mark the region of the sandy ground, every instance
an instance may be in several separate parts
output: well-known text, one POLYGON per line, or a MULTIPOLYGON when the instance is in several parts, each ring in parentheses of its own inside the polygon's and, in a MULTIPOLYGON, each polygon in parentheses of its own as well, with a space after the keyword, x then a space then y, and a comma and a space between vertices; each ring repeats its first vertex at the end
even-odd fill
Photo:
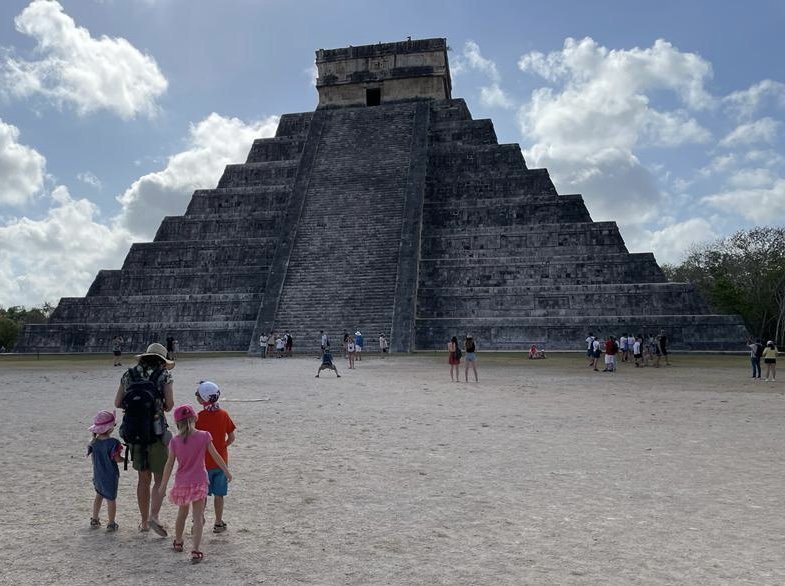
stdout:
MULTIPOLYGON (((234 477, 225 509, 230 531, 205 537, 205 561, 196 567, 170 549, 170 540, 136 532, 135 472, 122 473, 118 509, 118 534, 88 528, 93 493, 89 459, 83 457, 92 415, 110 406, 121 371, 107 360, 0 360, 3 430, 0 553, 3 584, 554 584, 785 584, 785 536, 782 453, 785 380, 775 384, 750 381, 746 357, 674 357, 673 367, 638 369, 626 364, 614 375, 590 372, 580 355, 562 355, 543 361, 480 354, 480 384, 451 384, 445 357, 411 356, 366 360, 351 372, 340 359, 341 380, 326 372, 316 380, 317 358, 259 360, 246 357, 182 359, 175 370, 175 403, 189 402, 199 379, 210 378, 223 386, 227 408, 238 425, 238 441, 229 451, 234 477)), ((161 518, 171 527, 176 508, 166 503, 161 518)))

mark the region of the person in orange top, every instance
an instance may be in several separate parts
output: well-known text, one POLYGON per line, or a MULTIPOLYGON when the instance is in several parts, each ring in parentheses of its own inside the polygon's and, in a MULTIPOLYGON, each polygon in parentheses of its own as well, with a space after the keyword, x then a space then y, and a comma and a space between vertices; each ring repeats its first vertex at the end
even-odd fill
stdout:
MULTIPOLYGON (((228 462, 228 448, 235 440, 235 425, 227 411, 219 407, 218 402, 221 393, 218 385, 210 381, 201 381, 197 389, 196 398, 204 409, 199 413, 196 425, 196 429, 210 432, 214 446, 225 462, 228 462)), ((213 533, 221 533, 227 530, 227 525, 223 519, 224 499, 228 491, 228 481, 224 473, 208 452, 205 458, 205 464, 209 478, 208 496, 213 495, 215 518, 213 533)))

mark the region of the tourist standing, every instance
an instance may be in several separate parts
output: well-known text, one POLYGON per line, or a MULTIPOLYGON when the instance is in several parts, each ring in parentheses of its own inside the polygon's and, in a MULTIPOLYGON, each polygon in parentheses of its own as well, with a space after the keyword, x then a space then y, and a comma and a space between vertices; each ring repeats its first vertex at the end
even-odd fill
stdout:
POLYGON ((359 330, 355 332, 355 341, 354 339, 356 349, 357 359, 359 361, 361 361, 362 352, 363 350, 363 346, 364 342, 362 333, 359 330))
POLYGON ((347 358, 347 348, 349 337, 350 336, 348 332, 349 331, 344 330, 342 340, 342 350, 345 358, 346 356, 347 358))
POLYGON ((158 497, 164 468, 168 455, 167 443, 170 436, 165 414, 173 408, 173 378, 171 372, 176 363, 167 359, 165 347, 157 342, 149 345, 145 353, 136 356, 137 365, 127 370, 123 375, 115 397, 115 407, 124 409, 124 414, 121 435, 126 442, 126 462, 130 452, 133 468, 138 472, 137 489, 137 498, 141 519, 139 530, 145 532, 152 528, 158 535, 167 536, 166 531, 158 519, 162 499, 158 497), (140 410, 128 402, 136 397, 143 397, 146 391, 154 396, 154 403, 149 410, 140 410), (149 439, 152 443, 134 443, 127 441, 128 435, 138 429, 143 431, 152 429, 153 437, 149 439))
POLYGON ((329 346, 330 345, 329 336, 323 331, 325 330, 321 330, 320 333, 320 338, 321 354, 319 355, 323 355, 325 351, 329 346))
POLYGON ((767 371, 765 381, 769 381, 774 382, 776 375, 776 360, 778 351, 773 341, 769 340, 763 350, 762 355, 764 363, 767 367, 767 371))
POLYGON ((266 359, 269 336, 263 333, 259 338, 259 342, 261 358, 266 359))
POLYGON ((174 360, 173 356, 174 348, 174 337, 170 334, 166 339, 167 360, 174 360))
POLYGON ((451 381, 460 382, 460 350, 456 336, 453 336, 447 345, 448 353, 448 362, 450 365, 450 371, 451 381))
POLYGON ((287 357, 291 357, 292 353, 293 345, 293 337, 287 332, 286 332, 284 337, 285 343, 285 350, 287 357))
POLYGON ((379 350, 382 358, 384 358, 386 353, 388 352, 388 343, 384 334, 380 332, 379 339, 379 350))
POLYGON ((284 354, 285 344, 284 338, 279 336, 275 341, 275 345, 278 357, 278 358, 282 358, 284 354))
POLYGON ((667 342, 667 337, 664 330, 661 330, 659 334, 656 339, 656 361, 655 366, 658 367, 660 366, 660 359, 664 357, 666 366, 670 366, 668 357, 667 342))
POLYGON ((618 345, 613 336, 609 336, 606 340, 605 345, 605 367, 603 372, 614 372, 616 365, 616 355, 618 351, 618 345))
POLYGON ((348 366, 349 369, 355 369, 355 357, 356 347, 354 339, 351 336, 348 338, 346 352, 347 352, 348 366))
POLYGON ((592 343, 592 363, 589 365, 592 366, 594 371, 598 371, 598 361, 601 355, 601 346, 599 338, 595 337, 592 343))
POLYGON ((118 335, 113 338, 112 345, 112 349, 114 358, 114 362, 113 366, 121 366, 121 357, 124 340, 122 336, 118 335))
POLYGON ((588 366, 590 367, 594 366, 596 369, 596 362, 593 357, 593 345, 595 338, 592 332, 589 333, 585 341, 587 345, 586 355, 589 360, 588 366))
POLYGON ((265 354, 265 357, 273 356, 275 348, 276 341, 276 337, 275 332, 271 332, 267 339, 267 350, 265 354))
POLYGON ((476 367, 476 359, 477 345, 471 334, 467 334, 464 341, 465 357, 465 382, 468 382, 468 377, 469 367, 471 366, 474 374, 475 382, 478 382, 478 375, 476 367))
POLYGON ((642 351, 642 339, 640 335, 638 335, 634 338, 633 345, 633 355, 635 367, 641 367, 642 351))
POLYGON ((761 358, 763 354, 764 347, 760 340, 753 342, 751 338, 747 338, 747 343, 748 347, 750 350, 750 359, 752 370, 752 379, 761 379, 761 358))

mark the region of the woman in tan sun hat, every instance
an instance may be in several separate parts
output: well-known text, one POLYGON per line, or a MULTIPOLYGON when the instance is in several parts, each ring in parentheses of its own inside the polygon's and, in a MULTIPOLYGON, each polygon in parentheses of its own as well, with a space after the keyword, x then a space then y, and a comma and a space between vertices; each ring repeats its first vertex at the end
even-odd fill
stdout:
POLYGON ((129 369, 123 375, 115 399, 115 406, 124 410, 123 423, 120 429, 120 435, 126 443, 126 464, 130 452, 133 468, 138 471, 137 498, 141 519, 139 530, 145 532, 151 528, 159 535, 166 536, 167 532, 158 519, 162 501, 158 496, 158 490, 161 484, 164 467, 168 457, 167 443, 171 437, 165 415, 174 406, 172 370, 176 364, 167 358, 166 348, 157 342, 149 345, 144 353, 136 356, 137 365, 129 369), (143 400, 152 395, 153 402, 143 400))

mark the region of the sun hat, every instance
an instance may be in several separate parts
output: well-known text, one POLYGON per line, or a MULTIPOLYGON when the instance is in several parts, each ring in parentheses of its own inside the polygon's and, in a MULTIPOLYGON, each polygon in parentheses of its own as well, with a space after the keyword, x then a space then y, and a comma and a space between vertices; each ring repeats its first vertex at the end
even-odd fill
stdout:
POLYGON ((360 331, 359 330, 355 332, 355 336, 359 336, 362 335, 360 331))
POLYGON ((220 396, 221 391, 216 383, 209 381, 201 381, 197 389, 197 393, 203 401, 211 403, 216 403, 220 396))
POLYGON ((147 348, 146 352, 135 356, 137 361, 146 356, 155 356, 161 358, 165 363, 166 368, 172 370, 175 366, 175 362, 167 359, 167 351, 165 347, 159 343, 152 343, 147 348))
POLYGON ((774 345, 774 342, 771 340, 770 339, 767 343, 767 345, 772 346, 774 345))
POLYGON ((91 432, 99 435, 105 433, 115 427, 116 420, 115 413, 109 411, 103 410, 98 412, 94 418, 93 423, 88 429, 91 432))
POLYGON ((192 406, 188 404, 184 404, 175 408, 174 413, 174 418, 175 422, 179 422, 184 420, 190 417, 197 417, 196 413, 192 406))
POLYGON ((466 334, 466 339, 473 339, 473 336, 470 334, 466 334))

